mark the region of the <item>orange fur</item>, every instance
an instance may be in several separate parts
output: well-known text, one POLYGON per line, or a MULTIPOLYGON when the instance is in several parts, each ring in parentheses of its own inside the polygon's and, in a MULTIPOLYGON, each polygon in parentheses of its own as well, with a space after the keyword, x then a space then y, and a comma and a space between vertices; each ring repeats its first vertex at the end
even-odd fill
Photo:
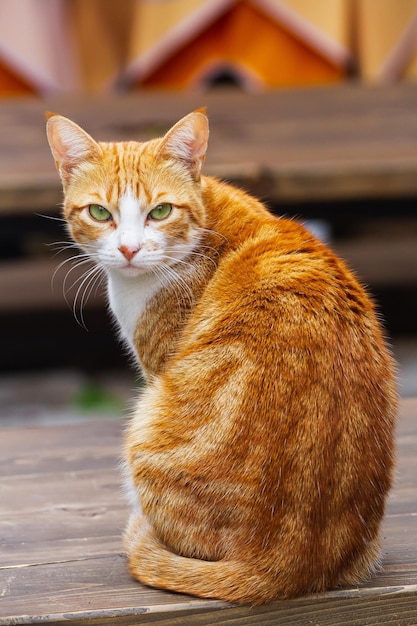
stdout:
POLYGON ((164 138, 146 143, 98 144, 74 124, 56 115, 48 119, 48 136, 65 188, 64 212, 74 239, 103 264, 100 245, 112 260, 108 267, 110 305, 149 382, 133 414, 125 439, 126 479, 133 505, 125 540, 131 574, 144 584, 199 596, 255 604, 356 583, 369 575, 378 564, 379 528, 392 478, 394 425, 397 400, 394 370, 371 300, 343 262, 297 222, 273 217, 257 200, 226 184, 200 175, 208 137, 206 117, 198 110, 177 123, 164 138), (136 201, 141 237, 133 263, 122 265, 124 211, 133 213, 136 201), (112 212, 112 222, 94 223, 84 208, 96 201, 112 212), (155 226, 148 211, 161 202, 173 204, 170 215, 155 226), (163 279, 157 266, 157 254, 162 254, 163 279))

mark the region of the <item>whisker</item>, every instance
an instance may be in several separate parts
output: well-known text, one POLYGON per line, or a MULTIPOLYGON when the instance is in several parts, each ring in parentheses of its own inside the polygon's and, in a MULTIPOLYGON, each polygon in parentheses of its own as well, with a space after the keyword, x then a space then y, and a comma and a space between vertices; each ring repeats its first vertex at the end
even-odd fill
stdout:
POLYGON ((87 330, 84 317, 84 308, 94 288, 98 288, 99 283, 100 284, 104 274, 104 268, 95 266, 89 269, 83 276, 75 294, 72 308, 75 319, 83 328, 87 330), (77 302, 79 305, 79 315, 77 312, 77 302))
MULTIPOLYGON (((209 246, 202 245, 204 246, 198 246, 198 250, 194 250, 185 258, 181 261, 186 262, 186 258, 190 258, 194 256, 200 257, 209 261, 213 263, 217 267, 216 261, 208 254, 204 254, 204 250, 212 251, 216 257, 219 257, 220 253, 216 248, 209 246)), ((168 247, 164 250, 167 252, 174 252, 179 250, 175 247, 168 247)), ((179 262, 182 260, 178 259, 169 257, 171 260, 175 260, 179 262)), ((194 264, 191 262, 187 262, 191 265, 194 264)))
POLYGON ((84 302, 84 298, 85 290, 84 290, 79 306, 79 315, 77 312, 77 305, 78 299, 83 288, 85 285, 85 289, 87 289, 89 284, 89 280, 93 280, 95 273, 93 273, 93 268, 90 268, 82 278, 80 285, 78 287, 74 297, 72 309, 74 317, 77 322, 80 326, 86 330, 88 330, 85 322, 83 310, 84 302))
POLYGON ((226 243, 228 243, 228 240, 226 236, 213 230, 206 228, 200 228, 199 230, 204 233, 209 233, 207 234, 213 235, 221 239, 226 243))
POLYGON ((71 267, 65 276, 62 285, 63 290, 63 294, 65 301, 70 308, 74 309, 74 299, 72 306, 69 300, 68 295, 75 287, 78 282, 84 277, 86 272, 91 272, 92 268, 86 270, 86 271, 81 277, 77 277, 68 287, 67 284, 70 274, 76 269, 83 265, 88 263, 88 259, 83 262, 78 263, 71 267))
POLYGON ((73 265, 69 268, 63 281, 63 286, 64 288, 68 277, 74 270, 83 265, 90 262, 90 258, 86 255, 78 255, 76 256, 67 258, 58 265, 53 274, 51 280, 51 286, 53 290, 55 278, 59 272, 65 265, 69 263, 73 263, 73 265))
MULTIPOLYGON (((215 260, 209 256, 201 252, 202 253, 194 251, 193 252, 192 254, 195 256, 200 257, 209 261, 216 267, 217 267, 217 264, 215 260)), ((216 251, 217 256, 219 256, 219 252, 212 248, 208 248, 216 251)))
MULTIPOLYGON (((174 289, 177 286, 179 290, 179 294, 184 297, 186 296, 190 305, 194 300, 194 295, 190 287, 184 279, 173 267, 169 265, 164 263, 162 266, 165 270, 167 274, 173 282, 174 289)), ((193 268, 193 266, 185 262, 183 263, 193 268)))
POLYGON ((187 300, 189 305, 191 305, 194 299, 193 294, 189 286, 186 282, 173 268, 173 267, 165 263, 163 263, 153 269, 155 274, 163 279, 174 291, 177 301, 178 306, 181 307, 182 304, 187 306, 187 300))
POLYGON ((84 308, 94 288, 98 289, 98 287, 102 280, 104 272, 104 268, 97 266, 92 266, 83 275, 78 277, 71 286, 72 290, 78 282, 79 284, 73 300, 72 309, 74 316, 78 324, 87 330, 84 318, 84 308), (76 311, 78 307, 79 313, 76 311))
MULTIPOLYGON (((85 272, 79 276, 76 277, 71 284, 67 289, 69 291, 75 288, 77 284, 81 282, 84 278, 86 274, 96 270, 96 266, 92 266, 87 268, 85 272)), ((83 261, 76 264, 72 267, 68 271, 64 280, 65 287, 66 286, 66 282, 70 274, 76 269, 80 267, 85 264, 91 264, 91 259, 87 259, 83 261)))
MULTIPOLYGON (((62 290, 64 299, 68 307, 69 307, 73 310, 75 318, 79 324, 85 327, 83 320, 81 324, 76 313, 76 305, 80 290, 79 288, 74 299, 71 306, 68 295, 71 290, 81 281, 84 283, 84 279, 95 274, 97 270, 95 266, 87 269, 81 276, 79 276, 68 286, 69 279, 72 273, 84 265, 91 265, 91 257, 81 252, 80 254, 64 259, 55 270, 51 279, 51 288, 54 289, 54 284, 58 273, 63 268, 70 263, 72 264, 66 272, 62 282, 62 290)), ((74 247, 78 248, 74 243, 74 247)))
POLYGON ((179 300, 177 291, 174 285, 173 285, 167 272, 165 266, 155 266, 151 268, 151 272, 155 275, 156 278, 161 281, 163 285, 170 285, 173 287, 174 291, 177 301, 178 306, 180 306, 180 302, 179 300))
MULTIPOLYGON (((185 265, 193 269, 198 269, 192 262, 188 261, 185 259, 178 259, 175 257, 171 257, 166 254, 164 254, 165 259, 167 259, 179 264, 185 265)), ((200 253, 193 251, 190 256, 195 256, 200 257, 209 261, 213 264, 216 269, 217 265, 217 264, 214 259, 202 253, 200 253)), ((170 248, 165 251, 170 252, 170 248)))
POLYGON ((62 223, 66 223, 66 220, 63 218, 55 216, 37 213, 35 213, 36 216, 55 221, 58 221, 62 223))
POLYGON ((211 251, 217 256, 221 255, 220 254, 220 251, 214 247, 213 246, 205 245, 200 245, 199 248, 199 250, 207 250, 211 251))
POLYGON ((76 243, 69 241, 67 241, 63 240, 65 241, 60 241, 49 243, 45 243, 46 246, 53 248, 57 248, 58 252, 63 251, 67 249, 80 249, 78 245, 76 243))

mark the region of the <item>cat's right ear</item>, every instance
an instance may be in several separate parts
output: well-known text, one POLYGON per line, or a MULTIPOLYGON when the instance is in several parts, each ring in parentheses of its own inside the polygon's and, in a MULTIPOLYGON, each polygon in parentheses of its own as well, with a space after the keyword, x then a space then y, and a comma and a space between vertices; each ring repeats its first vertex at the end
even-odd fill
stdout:
POLYGON ((100 146, 80 127, 70 120, 60 115, 51 113, 47 113, 47 137, 55 162, 58 171, 64 184, 68 183, 71 174, 75 167, 88 160, 95 160, 100 157, 101 151, 100 146))

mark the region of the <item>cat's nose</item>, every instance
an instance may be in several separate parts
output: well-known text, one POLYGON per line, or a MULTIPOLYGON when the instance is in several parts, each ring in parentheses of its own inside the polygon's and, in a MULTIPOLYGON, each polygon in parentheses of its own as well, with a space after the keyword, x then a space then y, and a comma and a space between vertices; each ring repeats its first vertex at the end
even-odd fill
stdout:
POLYGON ((140 248, 138 247, 123 245, 122 244, 119 248, 120 251, 128 261, 131 261, 134 256, 136 255, 140 248))

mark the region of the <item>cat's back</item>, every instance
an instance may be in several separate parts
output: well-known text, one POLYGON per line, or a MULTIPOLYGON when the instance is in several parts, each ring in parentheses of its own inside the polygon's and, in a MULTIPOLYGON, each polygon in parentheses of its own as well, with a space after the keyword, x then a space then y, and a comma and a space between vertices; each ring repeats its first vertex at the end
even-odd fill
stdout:
POLYGON ((366 331, 379 336, 380 328, 371 299, 344 261, 300 223, 294 220, 274 216, 265 209, 261 203, 234 188, 218 182, 212 195, 217 201, 211 203, 213 229, 218 231, 227 244, 224 248, 216 271, 209 282, 197 309, 197 320, 201 315, 207 320, 211 317, 217 326, 220 317, 224 320, 223 328, 230 329, 232 324, 240 325, 242 335, 249 325, 253 336, 262 335, 266 324, 282 337, 289 331, 288 323, 298 335, 297 345, 302 339, 303 332, 314 322, 325 333, 330 330, 348 326, 356 327, 359 333, 366 336, 366 331))
MULTIPOLYGON (((259 419, 280 420, 285 411, 290 423, 301 414, 318 414, 314 427, 327 429, 334 419, 352 419, 352 424, 365 416, 368 425, 385 414, 391 426, 397 403, 395 368, 372 300, 344 262, 299 222, 271 215, 259 202, 232 188, 233 201, 228 204, 223 198, 215 227, 228 240, 217 268, 207 285, 187 325, 173 365, 174 379, 178 368, 183 382, 195 376, 207 391, 207 396, 235 396, 239 392, 253 411, 252 400, 256 397, 256 410, 259 419)), ((230 197, 226 188, 219 191, 230 197)))

